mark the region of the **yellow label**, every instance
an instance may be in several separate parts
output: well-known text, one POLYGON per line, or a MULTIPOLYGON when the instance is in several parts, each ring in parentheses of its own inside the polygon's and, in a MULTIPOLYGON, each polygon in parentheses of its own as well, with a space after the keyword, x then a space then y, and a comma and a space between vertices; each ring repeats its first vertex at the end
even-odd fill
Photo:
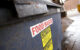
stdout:
POLYGON ((49 27, 42 31, 41 33, 41 37, 44 50, 53 50, 53 47, 52 38, 50 26, 49 27))
POLYGON ((48 44, 44 47, 44 50, 53 50, 53 46, 52 41, 51 39, 48 44))

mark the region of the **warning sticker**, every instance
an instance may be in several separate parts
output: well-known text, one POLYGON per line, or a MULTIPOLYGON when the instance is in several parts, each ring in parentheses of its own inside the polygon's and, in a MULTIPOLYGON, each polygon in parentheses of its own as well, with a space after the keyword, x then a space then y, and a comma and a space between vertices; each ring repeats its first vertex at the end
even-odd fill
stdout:
POLYGON ((42 31, 41 33, 41 37, 44 50, 53 50, 53 47, 52 38, 50 26, 49 27, 42 31))
POLYGON ((42 22, 30 27, 30 29, 32 37, 35 37, 37 35, 46 28, 52 24, 53 24, 53 19, 51 18, 49 19, 48 19, 42 22))

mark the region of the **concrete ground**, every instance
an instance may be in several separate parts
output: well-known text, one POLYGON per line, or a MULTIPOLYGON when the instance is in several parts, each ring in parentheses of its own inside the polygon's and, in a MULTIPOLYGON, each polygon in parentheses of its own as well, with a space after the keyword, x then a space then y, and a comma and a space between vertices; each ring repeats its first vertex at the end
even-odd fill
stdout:
POLYGON ((72 16, 70 15, 71 16, 68 15, 69 18, 73 20, 75 21, 66 29, 66 30, 64 34, 65 39, 64 43, 65 49, 63 50, 80 50, 80 14, 79 13, 76 15, 73 14, 72 16))

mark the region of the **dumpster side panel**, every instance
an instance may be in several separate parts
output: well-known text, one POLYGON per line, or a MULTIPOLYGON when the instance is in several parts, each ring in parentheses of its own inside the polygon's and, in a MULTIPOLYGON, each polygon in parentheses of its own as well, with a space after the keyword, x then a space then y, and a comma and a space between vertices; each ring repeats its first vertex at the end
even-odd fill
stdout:
POLYGON ((32 37, 31 35, 30 26, 32 26, 39 23, 51 18, 53 19, 53 24, 49 27, 51 27, 52 36, 53 46, 54 49, 52 50, 59 50, 57 49, 61 50, 61 43, 62 37, 61 24, 60 13, 57 13, 52 15, 46 16, 38 16, 30 20, 26 20, 23 22, 19 23, 9 26, 1 28, 0 29, 0 50, 43 50, 43 47, 40 34, 36 35, 38 36, 32 37))

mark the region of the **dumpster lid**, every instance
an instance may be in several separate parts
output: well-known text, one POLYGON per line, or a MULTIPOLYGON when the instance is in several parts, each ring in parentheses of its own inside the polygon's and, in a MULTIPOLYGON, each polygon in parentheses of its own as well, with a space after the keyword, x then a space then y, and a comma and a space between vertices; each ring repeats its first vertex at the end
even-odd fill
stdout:
POLYGON ((44 1, 46 2, 43 2, 49 6, 52 6, 61 8, 63 6, 58 4, 51 2, 44 1))

